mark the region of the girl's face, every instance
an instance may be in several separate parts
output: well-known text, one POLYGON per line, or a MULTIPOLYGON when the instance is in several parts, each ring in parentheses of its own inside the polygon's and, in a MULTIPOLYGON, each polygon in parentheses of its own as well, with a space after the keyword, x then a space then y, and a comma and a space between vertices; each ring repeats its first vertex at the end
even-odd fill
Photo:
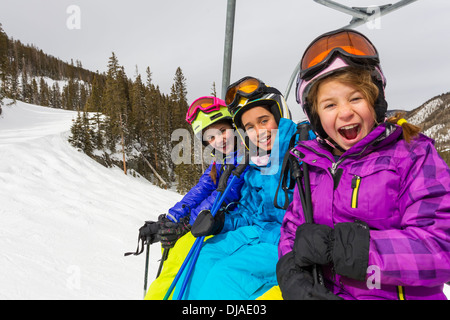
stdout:
POLYGON ((218 122, 220 123, 215 123, 211 125, 206 129, 204 133, 204 137, 209 144, 215 149, 220 152, 226 155, 234 150, 234 131, 230 123, 224 122, 218 122))
MULTIPOLYGON (((352 86, 330 78, 319 85, 317 97, 318 114, 323 128, 330 138, 346 151, 367 135, 373 129, 375 122, 375 116, 373 108, 366 99, 362 93, 352 86)), ((341 153, 336 150, 337 153, 341 153)))
POLYGON ((274 117, 273 114, 263 107, 254 107, 243 113, 242 118, 241 118, 243 127, 252 143, 258 147, 264 150, 269 151, 271 150, 275 141, 275 131, 271 131, 278 128, 278 126, 274 117))

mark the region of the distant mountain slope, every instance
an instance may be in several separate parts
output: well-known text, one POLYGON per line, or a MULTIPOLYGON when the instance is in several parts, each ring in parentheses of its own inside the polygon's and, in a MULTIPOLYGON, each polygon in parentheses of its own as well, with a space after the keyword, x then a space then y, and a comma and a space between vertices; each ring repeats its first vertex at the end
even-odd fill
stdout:
POLYGON ((435 144, 436 149, 440 152, 447 164, 450 164, 450 91, 449 93, 445 93, 430 99, 417 108, 407 113, 406 119, 410 122, 421 127, 424 134, 434 139, 436 143, 435 144))

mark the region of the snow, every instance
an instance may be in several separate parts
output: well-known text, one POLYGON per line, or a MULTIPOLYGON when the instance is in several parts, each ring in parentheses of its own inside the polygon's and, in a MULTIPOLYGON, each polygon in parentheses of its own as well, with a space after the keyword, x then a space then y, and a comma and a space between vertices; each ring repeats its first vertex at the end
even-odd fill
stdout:
POLYGON ((435 112, 437 108, 439 108, 442 104, 443 103, 442 99, 438 98, 434 99, 429 102, 418 112, 413 117, 409 118, 409 122, 410 122, 417 125, 423 122, 427 117, 435 112))
MULTIPOLYGON (((162 190, 143 179, 125 175, 120 168, 105 168, 70 145, 67 141, 72 120, 76 118, 76 112, 36 106, 17 101, 17 105, 3 106, 3 112, 0 116, 0 278, 0 299, 142 299, 143 293, 145 255, 124 257, 124 252, 136 251, 138 230, 146 220, 154 220, 172 206, 183 196, 171 191, 162 190)), ((150 251, 149 283, 155 278, 161 255, 160 244, 153 244, 150 251)))
MULTIPOLYGON (((18 101, 15 105, 4 105, 0 122, 0 299, 62 299, 66 300, 79 299, 142 299, 143 293, 145 255, 124 257, 124 252, 135 251, 137 244, 138 230, 146 220, 156 220, 159 214, 167 212, 182 196, 172 191, 163 190, 142 179, 125 175, 120 168, 105 168, 70 145, 67 141, 72 121, 76 118, 76 112, 36 106, 18 101)), ((160 244, 153 244, 150 251, 149 283, 155 278, 161 253, 160 244)), ((446 285, 446 294, 450 298, 450 287, 446 285)))

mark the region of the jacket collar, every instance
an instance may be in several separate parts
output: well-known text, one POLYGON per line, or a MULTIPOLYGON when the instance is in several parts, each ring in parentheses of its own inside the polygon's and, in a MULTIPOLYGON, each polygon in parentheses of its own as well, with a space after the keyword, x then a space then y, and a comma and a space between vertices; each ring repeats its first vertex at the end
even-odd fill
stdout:
MULTIPOLYGON (((339 158, 342 159, 351 156, 363 156, 375 150, 383 147, 392 143, 400 138, 402 134, 402 128, 388 122, 384 122, 373 129, 369 134, 343 153, 339 158)), ((335 162, 331 147, 322 141, 314 140, 307 141, 302 141, 296 148, 300 151, 302 144, 317 155, 322 155, 328 158, 331 162, 335 162)), ((304 158, 307 162, 307 157, 304 158)))

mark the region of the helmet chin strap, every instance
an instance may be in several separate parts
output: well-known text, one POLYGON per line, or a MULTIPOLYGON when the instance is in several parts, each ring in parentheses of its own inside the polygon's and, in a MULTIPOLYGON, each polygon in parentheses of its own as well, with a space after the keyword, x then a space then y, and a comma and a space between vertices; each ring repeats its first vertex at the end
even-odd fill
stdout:
POLYGON ((343 153, 347 150, 344 149, 335 142, 335 141, 328 137, 329 138, 323 139, 320 140, 325 143, 332 148, 337 150, 343 153))

